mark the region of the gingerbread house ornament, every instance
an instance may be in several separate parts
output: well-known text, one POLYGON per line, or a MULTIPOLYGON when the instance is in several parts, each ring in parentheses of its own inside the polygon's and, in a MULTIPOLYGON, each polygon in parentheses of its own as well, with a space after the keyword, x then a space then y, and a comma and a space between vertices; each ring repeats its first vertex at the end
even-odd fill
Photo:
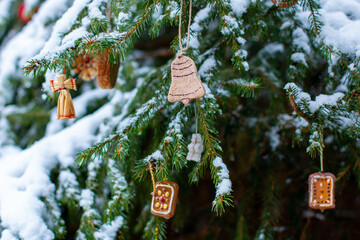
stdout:
POLYGON ((203 97, 205 94, 205 89, 201 81, 198 76, 196 67, 194 61, 190 58, 186 56, 179 53, 176 57, 171 64, 171 80, 172 80, 168 95, 168 102, 175 102, 180 101, 186 106, 194 99, 203 97))
POLYGON ((335 176, 331 173, 327 173, 317 172, 319 173, 314 173, 309 176, 309 207, 315 209, 320 209, 322 210, 335 208, 335 195, 334 190, 335 180, 335 176))
POLYGON ((176 205, 178 196, 178 192, 179 188, 178 184, 174 182, 164 181, 158 181, 155 185, 155 190, 152 194, 151 213, 156 216, 162 217, 166 219, 170 219, 175 213, 176 205))
POLYGON ((58 76, 58 81, 50 80, 51 89, 53 93, 60 92, 60 94, 58 100, 57 119, 67 119, 76 118, 75 111, 70 93, 68 90, 69 89, 77 90, 76 85, 76 79, 72 78, 66 80, 66 75, 64 74, 60 74, 62 75, 58 76))

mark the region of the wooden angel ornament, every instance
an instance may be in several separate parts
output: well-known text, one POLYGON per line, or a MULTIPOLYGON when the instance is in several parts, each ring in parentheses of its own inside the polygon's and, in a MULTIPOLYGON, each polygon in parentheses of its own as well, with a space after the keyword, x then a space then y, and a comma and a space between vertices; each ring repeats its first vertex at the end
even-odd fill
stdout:
POLYGON ((198 76, 196 67, 194 61, 190 58, 183 55, 181 51, 176 57, 171 64, 171 80, 172 80, 170 88, 168 95, 168 101, 173 102, 180 101, 186 106, 194 99, 203 97, 205 93, 205 89, 201 81, 198 76))
POLYGON ((76 79, 72 78, 66 80, 66 75, 64 74, 60 74, 62 75, 58 76, 58 81, 50 80, 51 89, 53 93, 60 91, 60 94, 58 100, 58 107, 57 112, 58 118, 56 119, 67 119, 76 118, 75 111, 70 93, 68 90, 69 89, 77 90, 76 85, 76 79))

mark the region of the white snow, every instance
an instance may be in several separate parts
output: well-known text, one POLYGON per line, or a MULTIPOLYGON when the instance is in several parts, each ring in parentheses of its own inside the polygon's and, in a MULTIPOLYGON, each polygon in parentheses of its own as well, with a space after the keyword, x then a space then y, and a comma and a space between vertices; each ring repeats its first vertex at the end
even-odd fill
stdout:
POLYGON ((95 194, 89 189, 83 189, 81 193, 81 198, 79 203, 82 208, 87 210, 92 208, 93 202, 94 202, 94 198, 95 194))
POLYGON ((293 39, 293 45, 299 50, 301 50, 307 54, 311 53, 310 52, 309 39, 307 35, 304 31, 304 30, 299 27, 294 30, 292 35, 293 39))
POLYGON ((108 224, 105 224, 101 226, 99 230, 94 233, 94 237, 98 240, 112 240, 116 237, 118 229, 122 226, 124 222, 124 218, 121 216, 119 216, 115 218, 115 220, 108 224))
POLYGON ((232 190, 231 188, 232 184, 229 178, 229 172, 226 166, 220 157, 216 157, 213 161, 213 165, 217 168, 218 168, 218 172, 217 174, 220 180, 220 181, 216 187, 216 196, 223 196, 223 195, 231 192, 232 190))
POLYGON ((196 49, 198 49, 200 45, 199 40, 199 33, 203 30, 205 26, 205 25, 201 23, 208 18, 211 8, 208 4, 207 6, 199 11, 195 16, 192 24, 191 25, 191 29, 192 33, 190 37, 189 43, 189 47, 196 49))
POLYGON ((321 94, 315 98, 315 101, 311 101, 309 108, 310 108, 311 112, 315 113, 314 112, 316 111, 323 105, 335 106, 339 100, 340 101, 344 96, 344 94, 339 92, 331 95, 327 95, 321 94))
POLYGON ((304 53, 300 52, 295 52, 297 53, 293 53, 291 56, 291 59, 292 61, 300 63, 306 66, 307 66, 306 58, 304 53))
POLYGON ((227 81, 226 83, 232 85, 232 84, 236 85, 240 85, 246 87, 255 87, 259 86, 258 84, 253 81, 246 80, 241 78, 237 79, 235 79, 227 81))
MULTIPOLYGON (((321 12, 320 21, 324 24, 320 33, 320 35, 325 44, 330 45, 334 51, 339 50, 346 54, 359 57, 360 55, 360 13, 359 15, 360 3, 358 0, 344 0, 340 1, 334 0, 320 0, 319 3, 321 7, 321 12)), ((295 19, 299 20, 303 25, 309 29, 308 19, 310 15, 310 11, 298 11, 295 15, 295 19)))
MULTIPOLYGON (((45 45, 39 54, 32 59, 38 59, 43 58, 47 56, 50 57, 57 53, 61 50, 64 50, 64 48, 60 46, 61 44, 63 34, 69 32, 71 28, 75 22, 80 12, 88 5, 91 0, 75 0, 73 4, 62 16, 56 23, 52 31, 51 35, 49 39, 45 44, 45 45)), ((72 37, 71 40, 78 39, 75 37, 81 37, 80 33, 79 35, 72 37)), ((71 46, 70 44, 67 44, 67 48, 71 46)))
POLYGON ((232 34, 233 32, 238 31, 240 30, 241 32, 239 24, 237 20, 234 16, 229 15, 225 15, 223 18, 225 22, 225 26, 221 29, 221 33, 225 36, 228 36, 232 34))
POLYGON ((273 151, 277 149, 276 148, 280 145, 281 141, 280 140, 280 136, 278 132, 279 132, 279 126, 275 126, 270 128, 270 132, 267 133, 268 136, 270 140, 270 144, 271 148, 273 151))
POLYGON ((200 78, 205 78, 203 79, 209 80, 209 79, 212 75, 211 70, 216 68, 217 65, 221 65, 221 63, 215 60, 215 59, 214 55, 210 55, 212 56, 208 56, 204 62, 201 65, 198 71, 198 74, 200 78))
POLYGON ((15 0, 3 0, 1 1, 0 2, 0 27, 3 22, 4 21, 8 18, 10 13, 11 13, 10 9, 12 5, 13 3, 14 5, 15 0))
POLYGON ((319 110, 322 106, 326 105, 331 106, 335 106, 344 96, 344 94, 339 92, 328 95, 320 94, 320 95, 316 97, 314 101, 312 101, 310 96, 308 93, 304 92, 294 83, 287 83, 284 88, 285 90, 290 91, 290 89, 296 89, 298 92, 294 99, 297 104, 299 105, 303 101, 310 103, 308 104, 309 110, 313 113, 319 110))
POLYGON ((179 12, 180 8, 179 4, 175 1, 170 1, 169 7, 171 10, 170 14, 170 18, 174 18, 177 17, 179 12))
POLYGON ((1 234, 1 240, 18 240, 18 238, 17 238, 7 229, 6 229, 2 231, 1 234))
MULTIPOLYGON (((74 165, 74 157, 76 153, 91 146, 97 139, 94 135, 95 132, 105 119, 112 117, 114 106, 122 102, 127 104, 128 97, 134 96, 122 94, 122 99, 115 98, 92 114, 77 120, 70 126, 53 134, 37 142, 33 146, 21 151, 11 151, 0 159, 0 217, 2 221, 2 226, 10 230, 12 235, 18 235, 25 239, 53 239, 54 235, 42 218, 43 214, 47 211, 43 203, 40 199, 41 196, 55 196, 55 186, 50 180, 49 173, 58 164, 65 168, 70 165, 74 165)), ((91 194, 84 190, 81 194, 82 198, 80 204, 85 207, 90 205, 91 194)), ((65 182, 71 183, 71 176, 68 174, 62 177, 62 181, 65 187, 65 182)), ((77 105, 77 98, 74 98, 74 104, 77 105)))
POLYGON ((88 7, 89 9, 89 18, 91 19, 93 19, 98 18, 96 19, 106 18, 106 16, 100 11, 99 7, 103 4, 107 3, 107 0, 92 0, 88 7))
POLYGON ((57 191, 56 194, 57 199, 61 199, 62 195, 66 195, 66 197, 75 199, 80 200, 80 195, 78 183, 76 177, 77 176, 68 169, 67 170, 61 171, 59 175, 59 186, 57 191))
POLYGON ((6 46, 2 50, 0 54, 0 93, 2 92, 6 98, 10 98, 12 95, 12 91, 4 91, 1 89, 8 89, 10 86, 7 81, 10 76, 14 76, 23 77, 20 73, 19 69, 25 64, 27 60, 36 54, 43 47, 45 42, 49 37, 52 28, 51 24, 46 25, 44 24, 55 19, 59 16, 61 16, 68 6, 70 0, 61 1, 55 0, 48 0, 43 3, 39 9, 38 12, 28 24, 8 42, 6 46))
POLYGON ((324 13, 321 19, 324 23, 321 34, 323 38, 325 43, 330 45, 334 47, 334 51, 338 49, 345 53, 352 55, 356 52, 358 57, 360 56, 360 16, 359 12, 360 6, 360 2, 355 0, 332 1, 328 1, 322 0, 321 4, 324 13))
MULTIPOLYGON (((55 198, 60 199, 64 195, 79 200, 80 205, 86 210, 91 208, 97 200, 90 189, 80 190, 75 173, 70 169, 75 168, 74 163, 75 154, 89 147, 116 129, 120 131, 136 121, 143 111, 148 111, 150 104, 161 103, 148 114, 152 116, 166 104, 166 97, 153 98, 137 111, 135 117, 127 117, 130 100, 135 97, 137 90, 125 93, 116 90, 112 93, 98 89, 92 90, 88 89, 74 99, 78 120, 56 121, 56 108, 52 109, 50 122, 47 127, 45 137, 26 149, 22 149, 12 145, 10 128, 5 116, 11 113, 28 111, 28 107, 16 108, 7 102, 12 96, 9 80, 11 76, 23 79, 24 87, 31 87, 30 82, 24 78, 19 69, 30 58, 38 54, 35 58, 45 57, 50 58, 67 48, 74 46, 75 41, 89 34, 86 28, 90 25, 90 18, 105 18, 99 8, 107 1, 103 0, 25 0, 26 7, 30 8, 41 3, 39 10, 28 24, 10 33, 11 37, 1 46, 0 65, 0 201, 1 239, 8 240, 21 238, 26 240, 39 239, 54 239, 53 224, 48 218, 50 213, 41 198, 45 197, 50 201, 55 198), (93 113, 87 115, 87 108, 93 99, 95 101, 101 98, 108 98, 109 102, 93 113), (82 27, 75 29, 63 38, 72 28, 79 13, 88 7, 90 16, 82 19, 82 27), (50 178, 50 172, 56 167, 60 167, 58 190, 50 178), (117 110, 119 115, 114 116, 117 110)), ((352 57, 360 57, 360 2, 356 0, 320 0, 324 25, 320 34, 324 42, 332 46, 334 50, 340 50, 352 57)), ((240 36, 244 33, 241 18, 252 1, 248 0, 228 0, 229 5, 233 11, 223 17, 227 27, 221 30, 225 37, 236 32, 235 38, 240 47, 246 43, 246 39, 240 36)), ((336 106, 348 90, 348 75, 344 75, 334 93, 327 95, 321 94, 311 101, 310 95, 298 88, 297 104, 302 100, 308 101, 310 113, 321 110, 324 105, 336 106)), ((301 21, 304 25, 295 29, 292 35, 295 51, 290 58, 294 61, 306 64, 306 56, 311 52, 307 33, 309 12, 299 12, 295 14, 295 19, 301 21)), ((191 26, 192 32, 189 45, 196 50, 200 47, 201 32, 209 26, 205 24, 215 7, 208 5, 198 11, 191 26)), ((217 174, 220 180, 216 188, 216 197, 230 192, 232 186, 227 168, 221 158, 217 156, 212 163, 219 170, 217 174)), ((215 47, 199 57, 201 64, 199 68, 199 75, 207 80, 212 76, 213 70, 218 69, 220 64, 214 57, 215 47)), ((95 239, 114 239, 117 231, 124 223, 124 219, 120 215, 111 222, 103 224, 95 233, 95 239)), ((175 133, 163 140, 172 141, 176 138, 182 138, 181 123, 182 116, 178 114, 169 126, 168 132, 175 133)), ((346 127, 356 124, 358 113, 352 112, 337 118, 339 126, 346 127)), ((0 26, 7 16, 14 0, 0 0, 0 26)), ((258 54, 274 54, 284 51, 284 45, 277 43, 270 43, 258 54)), ((276 149, 280 142, 278 126, 270 128, 271 148, 276 149)), ((118 182, 111 182, 121 191, 127 186, 124 176, 112 171, 118 182)), ((304 119, 294 117, 291 121, 296 127, 296 132, 309 125, 304 119)), ((179 3, 170 1, 170 18, 175 19, 179 13, 179 3)), ((207 84, 204 84, 207 95, 202 99, 216 105, 216 100, 207 84)), ((319 147, 319 132, 314 131, 310 138, 310 146, 319 147)), ((88 165, 90 178, 96 178, 95 169, 101 166, 95 161, 88 165)), ((100 34, 100 38, 119 38, 125 33, 115 33, 109 34, 100 34)), ((159 149, 147 157, 160 160, 164 158, 159 149)), ((120 12, 119 20, 126 21, 131 17, 130 13, 120 12)), ((235 56, 247 58, 247 50, 241 49, 236 52, 235 56)), ((278 116, 281 122, 289 122, 291 116, 283 114, 278 116)), ((293 22, 287 21, 280 27, 284 29, 291 26, 293 22)), ((254 124, 259 118, 249 118, 249 125, 254 124)), ((60 215, 57 205, 51 214, 60 215)), ((49 76, 56 77, 57 73, 47 73, 47 81, 49 76)), ((289 83, 285 88, 296 87, 295 83, 289 83)), ((145 67, 136 71, 145 72, 150 70, 145 67)), ((350 70, 359 67, 350 63, 350 70)), ((248 70, 248 62, 243 62, 244 67, 248 70)), ((44 89, 48 88, 48 83, 44 83, 44 89)), ((109 166, 115 162, 110 159, 109 166)), ((136 86, 143 82, 139 79, 136 86)), ((272 4, 268 0, 265 5, 272 4)), ((310 215, 304 211, 304 216, 310 215)), ((265 237, 262 232, 259 237, 265 237)), ((262 67, 266 65, 264 60, 262 67)))
POLYGON ((148 162, 152 160, 164 160, 164 157, 160 151, 161 150, 156 150, 156 151, 148 156, 144 159, 144 162, 148 162))
POLYGON ((25 10, 26 12, 31 9, 35 7, 41 3, 41 1, 39 0, 24 0, 25 6, 25 10))
POLYGON ((230 4, 234 13, 239 17, 241 17, 243 13, 245 13, 249 5, 250 1, 248 0, 230 0, 230 4))

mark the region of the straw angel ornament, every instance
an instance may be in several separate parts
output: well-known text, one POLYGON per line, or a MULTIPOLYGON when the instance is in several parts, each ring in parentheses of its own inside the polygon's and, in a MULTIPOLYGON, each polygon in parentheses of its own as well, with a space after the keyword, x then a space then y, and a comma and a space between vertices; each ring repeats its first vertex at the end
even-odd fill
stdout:
POLYGON ((76 79, 72 78, 66 80, 66 75, 64 74, 60 74, 62 75, 58 76, 58 81, 50 80, 51 89, 53 93, 60 91, 60 94, 58 100, 58 107, 57 112, 58 118, 56 119, 67 119, 76 118, 75 111, 70 93, 68 90, 69 89, 77 90, 76 85, 76 79))

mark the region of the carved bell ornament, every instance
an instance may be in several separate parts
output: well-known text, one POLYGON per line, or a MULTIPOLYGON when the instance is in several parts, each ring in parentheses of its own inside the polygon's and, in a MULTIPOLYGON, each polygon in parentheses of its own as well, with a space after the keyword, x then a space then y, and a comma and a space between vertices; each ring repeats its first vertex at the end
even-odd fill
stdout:
POLYGON ((191 58, 186 56, 179 52, 176 57, 171 64, 171 80, 172 80, 168 95, 168 102, 174 102, 181 101, 186 107, 193 99, 202 98, 205 94, 205 89, 201 81, 198 76, 196 66, 194 62, 191 58))

